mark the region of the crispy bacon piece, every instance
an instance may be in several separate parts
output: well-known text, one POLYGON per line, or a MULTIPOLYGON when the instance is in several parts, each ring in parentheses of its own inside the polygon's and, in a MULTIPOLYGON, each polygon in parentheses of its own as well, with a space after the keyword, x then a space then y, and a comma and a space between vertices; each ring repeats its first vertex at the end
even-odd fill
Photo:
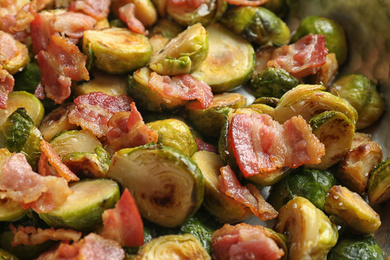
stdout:
POLYGON ((309 34, 293 44, 283 46, 275 50, 272 55, 271 60, 268 61, 267 66, 269 67, 282 68, 289 72, 292 75, 298 78, 305 77, 309 75, 316 74, 320 67, 326 63, 326 55, 328 54, 328 50, 325 46, 325 35, 317 35, 309 34))
POLYGON ((152 72, 150 76, 149 83, 149 87, 168 99, 172 98, 176 98, 184 100, 197 100, 200 102, 203 109, 209 107, 213 99, 213 94, 210 86, 203 82, 196 79, 190 74, 184 74, 176 76, 171 77, 167 76, 162 76, 154 72, 152 72))
POLYGON ((98 21, 108 17, 109 9, 111 2, 111 0, 76 0, 71 3, 69 7, 70 12, 71 11, 75 11, 75 12, 79 11, 87 15, 94 17, 98 21))
POLYGON ((73 181, 79 181, 79 178, 64 164, 63 164, 61 159, 54 149, 52 147, 47 141, 43 140, 41 140, 40 145, 42 152, 39 162, 39 174, 44 175, 42 176, 51 175, 51 170, 48 169, 49 166, 48 163, 55 168, 57 174, 62 177, 68 182, 73 181))
POLYGON ((213 259, 220 260, 229 260, 250 259, 273 260, 281 259, 285 253, 270 236, 271 236, 269 231, 260 225, 254 226, 245 223, 241 223, 234 226, 227 224, 213 233, 211 239, 211 246, 213 250, 213 259))
POLYGON ((122 21, 126 23, 129 29, 137 33, 144 34, 146 33, 145 28, 141 21, 136 18, 135 13, 135 5, 132 3, 128 3, 123 6, 119 8, 119 16, 122 21))
POLYGON ((109 129, 107 141, 115 152, 123 148, 130 148, 147 144, 152 142, 157 143, 158 139, 158 135, 156 131, 147 127, 143 120, 141 115, 138 111, 136 107, 134 102, 131 103, 131 112, 119 112, 113 115, 113 116, 108 123, 109 129))
POLYGON ((263 114, 249 115, 243 114, 239 114, 233 116, 229 129, 229 141, 231 142, 234 154, 236 158, 240 169, 246 177, 261 173, 265 174, 284 166, 295 168, 304 164, 315 164, 321 162, 321 158, 325 153, 325 147, 311 131, 310 127, 304 119, 300 116, 294 117, 286 122, 282 125, 272 119, 269 115, 263 114))
POLYGON ((6 197, 10 198, 15 201, 19 202, 25 209, 30 208, 39 213, 42 212, 47 212, 56 208, 64 203, 69 195, 73 193, 72 189, 69 188, 65 179, 63 178, 51 176, 41 176, 33 171, 24 154, 20 153, 14 153, 3 166, 0 182, 0 190, 6 191, 6 197))
POLYGON ((198 151, 207 151, 212 152, 218 154, 218 148, 211 144, 207 143, 200 139, 196 138, 195 141, 197 145, 198 151))
POLYGON ((8 96, 13 90, 14 85, 15 81, 13 76, 6 71, 7 70, 2 69, 2 67, 0 64, 0 109, 6 109, 7 102, 8 98, 8 96))
POLYGON ((78 81, 83 80, 89 80, 89 74, 86 68, 86 63, 87 57, 81 52, 77 46, 70 42, 66 38, 55 35, 52 35, 46 51, 43 50, 38 53, 37 58, 38 63, 41 70, 41 82, 44 87, 47 97, 53 100, 57 103, 60 104, 71 95, 71 81, 74 80, 78 81))
POLYGON ((137 207, 134 199, 128 190, 129 189, 125 189, 120 199, 117 203, 114 209, 105 210, 102 216, 104 226, 103 230, 100 234, 105 238, 112 239, 118 242, 123 246, 130 247, 138 247, 144 244, 143 222, 142 221, 141 216, 137 207))
POLYGON ((42 50, 46 50, 49 44, 51 36, 55 34, 55 32, 52 26, 51 25, 51 20, 49 16, 47 15, 41 14, 39 13, 35 15, 34 20, 30 23, 31 37, 33 50, 35 54, 37 54, 42 50))
POLYGON ((75 124, 82 127, 84 129, 90 130, 93 133, 98 137, 107 136, 109 129, 108 122, 112 116, 116 113, 123 111, 129 111, 132 100, 128 95, 115 96, 111 96, 100 92, 95 92, 88 94, 79 96, 73 101, 76 105, 70 112, 68 117, 71 124, 75 124))
POLYGON ((65 260, 83 259, 106 260, 108 259, 113 260, 123 260, 125 257, 125 253, 120 244, 113 240, 106 239, 94 233, 90 233, 81 240, 71 245, 64 243, 59 244, 57 248, 45 252, 39 256, 36 260, 56 260, 60 259, 65 260))
POLYGON ((41 244, 48 240, 61 241, 76 241, 80 240, 82 233, 73 230, 61 229, 56 230, 52 227, 48 229, 43 229, 39 228, 37 229, 32 226, 25 226, 27 227, 20 226, 16 229, 11 222, 10 228, 14 236, 11 244, 12 246, 23 245, 34 245, 41 244))
POLYGON ((3 64, 9 62, 10 60, 18 55, 19 51, 17 47, 16 42, 13 36, 10 34, 3 31, 0 31, 0 64, 3 64))
POLYGON ((219 186, 218 186, 220 191, 228 196, 250 208, 253 213, 262 220, 264 221, 276 218, 278 216, 278 212, 268 203, 265 200, 258 189, 252 184, 248 184, 247 187, 241 185, 237 178, 235 174, 229 166, 225 166, 220 168, 221 175, 218 176, 219 186))

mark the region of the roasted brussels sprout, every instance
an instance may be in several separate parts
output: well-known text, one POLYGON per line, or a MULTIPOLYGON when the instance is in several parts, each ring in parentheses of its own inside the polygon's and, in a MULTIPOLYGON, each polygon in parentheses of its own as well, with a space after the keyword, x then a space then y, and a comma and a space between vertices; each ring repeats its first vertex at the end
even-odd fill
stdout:
POLYGON ((383 98, 382 98, 377 90, 375 83, 366 76, 362 74, 350 74, 342 77, 337 80, 331 87, 330 92, 341 97, 345 99, 357 110, 358 116, 358 120, 355 127, 359 130, 369 126, 379 119, 379 117, 383 114, 385 107, 385 103, 383 98))
POLYGON ((246 104, 246 99, 242 94, 231 92, 214 95, 213 100, 209 107, 205 109, 201 109, 198 102, 190 102, 186 107, 186 113, 191 124, 202 134, 206 136, 219 137, 220 133, 223 123, 224 118, 232 109, 237 108, 244 107, 246 104))
POLYGON ((220 93, 231 90, 247 82, 250 78, 254 68, 255 60, 254 50, 251 44, 241 37, 228 30, 225 26, 219 23, 213 23, 212 25, 205 27, 209 35, 209 49, 206 60, 202 62, 198 69, 192 72, 192 75, 199 80, 203 81, 211 87, 214 93, 220 93))
POLYGON ((88 54, 89 50, 93 50, 94 61, 94 65, 98 68, 109 73, 117 74, 130 72, 145 66, 150 60, 152 53, 152 46, 146 36, 136 33, 124 28, 113 28, 115 27, 101 30, 88 30, 83 32, 83 53, 88 54))
POLYGON ((293 35, 291 39, 292 42, 295 42, 301 38, 311 33, 314 34, 322 34, 326 36, 326 42, 325 46, 328 48, 330 53, 335 53, 339 64, 342 65, 346 61, 348 52, 347 48, 347 44, 346 35, 343 27, 339 23, 334 20, 325 17, 315 16, 308 16, 302 20, 299 26, 296 31, 293 35))
POLYGON ((166 119, 164 120, 158 120, 147 124, 148 127, 155 130, 158 134, 158 142, 159 144, 173 148, 179 151, 190 158, 197 150, 197 145, 194 137, 189 127, 186 123, 181 120, 175 119, 166 119))
POLYGON ((356 233, 363 234, 372 234, 380 227, 381 223, 379 214, 374 211, 364 200, 360 195, 351 191, 347 188, 339 185, 334 185, 328 192, 325 203, 324 207, 325 211, 328 215, 334 215, 343 220, 346 225, 347 225, 348 229, 356 233))
POLYGON ((324 204, 326 199, 326 195, 329 189, 337 183, 335 178, 331 172, 323 170, 306 169, 302 167, 294 170, 282 180, 271 187, 269 196, 267 200, 272 204, 274 208, 278 210, 290 200, 298 196, 306 198, 318 208, 324 211, 324 204))
POLYGON ((279 210, 279 215, 275 227, 275 231, 283 234, 287 234, 288 237, 289 259, 293 260, 312 259, 326 259, 326 257, 331 248, 337 244, 338 234, 337 228, 321 210, 316 207, 308 200, 302 197, 296 197, 291 200, 279 210))
POLYGON ((369 178, 367 190, 368 194, 368 198, 371 204, 378 204, 384 202, 390 198, 390 158, 388 157, 374 168, 369 178))
POLYGON ((249 86, 255 98, 268 97, 281 98, 286 92, 300 84, 300 81, 283 69, 279 68, 275 68, 269 67, 264 71, 258 74, 252 78, 249 86))
POLYGON ((27 66, 24 70, 14 75, 15 80, 14 91, 25 91, 30 93, 34 93, 35 90, 41 79, 41 74, 39 66, 36 60, 31 60, 27 66))
POLYGON ((120 150, 114 154, 107 176, 108 177, 116 180, 131 192, 137 204, 142 217, 156 224, 166 227, 175 227, 181 225, 191 217, 199 208, 203 200, 204 192, 204 184, 203 177, 198 167, 195 162, 183 154, 172 148, 154 144, 131 148, 127 148, 120 150))
POLYGON ((274 13, 279 17, 283 19, 285 18, 289 11, 290 7, 289 8, 290 2, 289 0, 270 0, 265 3, 262 6, 268 9, 274 13))
POLYGON ((241 35, 249 41, 261 45, 265 45, 270 44, 279 46, 287 44, 290 40, 290 31, 285 22, 278 17, 271 11, 263 7, 240 6, 242 7, 236 7, 229 10, 225 13, 220 21, 234 32, 241 35))
POLYGON ((154 25, 150 31, 151 36, 156 35, 160 35, 166 38, 171 39, 175 37, 180 33, 184 30, 183 29, 182 26, 178 25, 178 24, 171 20, 166 18, 162 18, 157 21, 154 25))
POLYGON ((0 61, 0 66, 11 74, 14 74, 21 70, 28 65, 29 61, 29 52, 27 46, 14 38, 11 34, 7 33, 0 29, 0 38, 4 39, 5 44, 4 48, 8 48, 11 50, 9 51, 6 49, 2 49, 2 58, 0 61))
POLYGON ((325 146, 325 155, 321 159, 321 163, 318 164, 306 165, 307 167, 325 170, 338 162, 347 154, 351 147, 355 131, 355 124, 341 112, 335 111, 326 111, 316 115, 310 119, 309 123, 312 128, 313 133, 325 146))
POLYGON ((191 234, 180 234, 178 235, 167 235, 158 237, 153 239, 142 247, 135 258, 135 260, 150 260, 157 259, 161 260, 182 259, 203 259, 207 260, 211 259, 211 258, 196 237, 191 234))
POLYGON ((332 248, 328 255, 327 260, 367 260, 371 259, 380 260, 385 260, 384 255, 382 250, 377 243, 374 237, 370 235, 366 236, 348 235, 348 236, 340 238, 335 247, 332 248))
POLYGON ((253 215, 250 208, 238 202, 222 193, 218 187, 218 177, 220 174, 220 168, 224 166, 219 155, 208 151, 197 151, 191 158, 196 162, 202 173, 204 180, 204 198, 203 205, 209 213, 215 217, 220 223, 235 223, 246 219, 253 215))
POLYGON ((88 231, 93 230, 102 225, 102 219, 101 217, 105 209, 113 208, 120 197, 119 185, 115 181, 107 179, 86 179, 75 183, 70 186, 73 191, 72 195, 69 195, 65 203, 59 207, 46 213, 39 213, 39 217, 47 223, 48 225, 59 228, 69 228, 77 230, 88 231))
POLYGON ((208 34, 205 28, 199 23, 190 26, 174 38, 170 40, 168 44, 164 48, 153 55, 148 64, 151 69, 161 75, 176 75, 188 73, 197 69, 203 61, 206 59, 208 51, 208 34))
POLYGON ((133 4, 134 8, 135 18, 139 20, 145 27, 148 27, 154 24, 157 20, 157 11, 151 0, 113 0, 110 7, 116 17, 119 17, 119 8, 127 4, 133 4))

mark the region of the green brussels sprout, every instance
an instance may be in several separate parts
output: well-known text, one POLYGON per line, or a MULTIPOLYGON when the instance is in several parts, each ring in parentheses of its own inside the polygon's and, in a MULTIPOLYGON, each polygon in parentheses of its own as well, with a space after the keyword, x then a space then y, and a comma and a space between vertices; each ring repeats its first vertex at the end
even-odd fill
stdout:
POLYGON ((207 56, 209 44, 208 43, 208 34, 205 28, 199 23, 190 26, 168 42, 162 50, 153 54, 148 64, 151 69, 161 75, 176 75, 188 73, 197 69, 207 56))
POLYGON ((348 102, 346 100, 336 96, 326 91, 324 86, 320 85, 307 85, 303 84, 295 87, 284 94, 281 98, 274 111, 274 118, 281 123, 283 123, 292 117, 300 114, 307 122, 315 115, 327 111, 338 111, 344 113, 354 124, 357 122, 358 116, 356 109, 348 102))
POLYGON ((242 94, 231 92, 214 95, 213 100, 209 107, 205 109, 199 108, 199 102, 190 102, 186 107, 186 113, 191 124, 203 135, 213 137, 219 137, 225 115, 229 113, 232 109, 237 108, 244 107, 246 104, 246 99, 242 94))
POLYGON ((347 46, 346 35, 343 27, 339 23, 334 20, 325 17, 315 16, 309 16, 304 19, 301 22, 295 33, 292 36, 291 41, 294 42, 298 41, 301 38, 311 33, 314 34, 320 34, 325 35, 326 39, 325 47, 329 49, 329 53, 335 53, 337 58, 338 64, 343 65, 347 58, 347 46))
POLYGON ((173 98, 169 99, 153 89, 149 87, 148 83, 152 70, 147 67, 144 67, 132 73, 134 74, 128 76, 128 91, 130 96, 134 99, 137 104, 137 107, 143 110, 154 112, 175 112, 180 108, 188 103, 188 101, 177 98, 173 98))
POLYGON ((369 236, 355 235, 348 235, 348 236, 340 238, 335 247, 332 248, 328 255, 327 260, 367 260, 371 259, 380 260, 385 260, 384 255, 382 250, 377 243, 374 237, 370 235, 369 236))
POLYGON ((27 66, 24 70, 14 75, 15 80, 14 91, 25 91, 30 93, 34 93, 37 86, 41 80, 41 75, 40 68, 36 60, 32 60, 27 66))
POLYGON ((317 164, 306 165, 306 167, 324 170, 332 166, 341 160, 349 151, 351 147, 355 131, 355 124, 341 112, 335 111, 326 111, 312 117, 309 122, 313 133, 319 140, 319 141, 325 145, 325 155, 321 158, 321 162, 317 164))
POLYGON ((157 20, 157 11, 151 0, 113 0, 111 3, 110 7, 113 13, 116 17, 119 17, 119 8, 129 3, 134 5, 134 9, 135 17, 146 27, 148 27, 154 24, 157 20))
POLYGON ((203 205, 207 211, 217 219, 221 223, 235 223, 244 220, 254 215, 253 214, 249 207, 229 197, 220 191, 218 187, 218 177, 220 174, 220 168, 224 166, 219 155, 208 151, 197 151, 191 158, 196 162, 202 173, 204 180, 204 198, 203 205))
POLYGON ((25 154, 27 160, 32 167, 36 169, 38 165, 38 161, 41 153, 40 144, 41 139, 42 141, 42 136, 38 128, 34 126, 34 122, 28 114, 25 108, 17 108, 7 119, 0 127, 0 147, 8 149, 11 152, 21 153, 25 154))
POLYGON ((39 213, 39 216, 44 222, 53 227, 60 228, 68 228, 83 231, 90 231, 95 229, 102 225, 102 215, 105 210, 114 207, 120 197, 120 191, 118 183, 112 180, 106 179, 87 179, 74 183, 70 187, 74 192, 70 195, 69 195, 65 203, 55 209, 45 213, 39 213))
POLYGON ((290 8, 289 4, 289 0, 270 0, 265 3, 262 6, 268 9, 274 13, 279 17, 282 18, 284 18, 288 15, 290 8))
POLYGON ((101 30, 88 30, 83 32, 83 53, 88 54, 89 50, 92 50, 94 55, 94 65, 98 68, 109 73, 117 74, 134 71, 144 66, 149 62, 153 50, 148 38, 141 34, 136 33, 124 28, 114 28, 108 28, 101 30))
POLYGON ((188 125, 181 120, 175 119, 166 119, 164 120, 160 120, 148 123, 147 124, 148 127, 155 130, 158 134, 158 142, 159 144, 173 148, 179 151, 190 158, 197 150, 197 145, 190 129, 188 125))
POLYGON ((326 259, 326 257, 331 248, 336 245, 338 238, 338 233, 337 228, 324 213, 308 200, 302 197, 295 197, 282 207, 279 211, 279 215, 276 221, 275 231, 284 234, 288 236, 289 259, 293 260, 312 259, 326 259))
POLYGON ((255 98, 268 97, 281 98, 286 92, 300 84, 300 81, 283 69, 279 68, 274 68, 270 67, 265 70, 252 78, 249 86, 255 98))
POLYGON ((135 258, 137 260, 160 260, 183 259, 200 259, 211 260, 210 256, 199 241, 194 235, 190 234, 178 234, 176 235, 166 235, 155 238, 140 248, 140 250, 135 258))
POLYGON ((219 23, 214 23, 206 27, 209 37, 209 50, 205 61, 198 68, 191 73, 194 77, 208 84, 212 89, 214 93, 220 93, 228 91, 246 83, 251 77, 255 64, 255 56, 253 46, 243 38, 235 34, 229 30, 223 25, 219 23))
POLYGON ((263 7, 240 6, 242 7, 236 7, 229 10, 225 13, 220 21, 234 32, 242 36, 251 42, 260 45, 267 45, 269 44, 279 46, 287 44, 290 40, 290 31, 286 23, 277 16, 271 11, 263 7))
POLYGON ((116 152, 113 157, 107 175, 107 177, 118 181, 124 188, 128 188, 137 203, 141 216, 146 219, 156 224, 166 227, 175 227, 183 224, 198 210, 202 203, 204 194, 204 183, 202 174, 195 162, 175 149, 157 144, 148 145, 122 149, 116 152))
POLYGON ((377 90, 375 83, 363 74, 350 74, 342 77, 332 84, 330 92, 341 97, 345 99, 357 110, 358 116, 358 120, 355 127, 359 130, 369 126, 379 119, 379 117, 383 114, 385 107, 385 103, 383 98, 382 98, 377 90))
POLYGON ((3 221, 16 221, 20 219, 26 215, 27 211, 19 203, 7 198, 3 198, 5 199, 0 199, 0 222, 3 221))
POLYGON ((384 202, 390 198, 390 158, 388 157, 384 160, 373 169, 369 178, 368 183, 367 189, 368 197, 370 204, 378 204, 384 202))
POLYGON ((161 18, 163 19, 158 19, 158 21, 154 25, 150 31, 150 35, 152 36, 158 34, 159 34, 166 38, 171 39, 175 37, 180 33, 184 30, 183 29, 182 26, 178 25, 178 24, 171 20, 166 18, 161 18))
POLYGON ((356 233, 363 234, 372 234, 380 227, 381 223, 379 214, 374 211, 364 200, 360 195, 351 191, 347 188, 339 185, 334 185, 328 192, 324 206, 325 212, 329 215, 334 215, 343 220, 346 225, 348 229, 356 233))
POLYGON ((318 208, 324 211, 324 204, 326 199, 326 195, 329 189, 336 184, 336 180, 331 172, 323 170, 299 168, 294 170, 282 180, 271 187, 269 196, 267 200, 274 208, 278 210, 290 200, 298 196, 306 198, 318 208))

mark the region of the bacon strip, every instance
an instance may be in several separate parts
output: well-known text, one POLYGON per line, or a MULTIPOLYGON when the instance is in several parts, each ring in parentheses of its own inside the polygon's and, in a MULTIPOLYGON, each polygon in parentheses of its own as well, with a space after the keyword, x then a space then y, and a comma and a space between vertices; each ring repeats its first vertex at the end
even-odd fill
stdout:
POLYGON ((14 236, 11 244, 12 246, 23 245, 36 245, 41 244, 48 240, 61 241, 76 241, 80 240, 82 233, 73 230, 61 229, 56 230, 52 227, 48 229, 42 229, 40 228, 36 229, 35 227, 31 226, 24 227, 20 226, 16 229, 11 222, 10 228, 14 236))
POLYGON ((219 186, 220 191, 228 196, 241 203, 249 207, 254 214, 264 221, 276 218, 278 216, 278 212, 268 203, 265 200, 258 189, 254 185, 249 184, 245 187, 241 185, 236 176, 230 167, 231 166, 225 166, 220 169, 221 175, 218 176, 219 186))
POLYGON ((75 12, 79 11, 87 15, 94 17, 97 21, 107 18, 108 15, 110 10, 109 9, 111 2, 111 0, 76 0, 71 3, 69 7, 70 12, 71 11, 75 11, 75 12))
POLYGON ((69 195, 73 193, 72 189, 69 188, 66 179, 52 176, 41 176, 33 171, 24 154, 20 153, 14 153, 2 167, 2 173, 0 181, 0 190, 6 190, 6 196, 11 199, 18 202, 26 209, 31 208, 38 213, 43 212, 47 212, 56 208, 64 203, 69 195))
POLYGON ((15 81, 13 76, 10 74, 0 66, 0 109, 6 109, 7 104, 8 96, 13 90, 15 81))
POLYGON ((316 74, 320 67, 326 63, 326 55, 328 54, 328 50, 325 46, 325 35, 316 35, 310 34, 298 40, 295 44, 285 45, 275 50, 272 55, 271 60, 268 61, 267 66, 269 67, 282 68, 289 72, 292 75, 298 78, 305 77, 312 74, 316 74))
POLYGON ((73 101, 76 105, 70 112, 68 117, 71 124, 75 124, 82 127, 84 129, 89 130, 93 133, 98 137, 107 136, 109 131, 108 122, 112 116, 116 113, 123 111, 129 111, 132 100, 128 95, 115 96, 111 96, 103 93, 97 92, 79 96, 73 101))
POLYGON ((108 133, 108 142, 115 152, 123 148, 130 148, 143 145, 150 143, 157 143, 158 139, 158 135, 156 131, 147 127, 143 120, 141 115, 138 111, 136 107, 134 102, 131 103, 131 112, 121 112, 117 113, 112 117, 108 123, 108 126, 111 128, 108 133))
POLYGON ((168 99, 173 98, 178 98, 182 100, 197 100, 200 102, 203 109, 209 107, 213 99, 213 95, 211 87, 205 83, 196 79, 190 74, 184 74, 176 76, 171 77, 167 76, 162 76, 154 72, 152 72, 150 76, 149 83, 149 87, 168 99))
POLYGON ((119 8, 119 16, 122 21, 126 23, 129 29, 137 33, 144 34, 145 34, 145 27, 140 20, 137 19, 135 15, 135 5, 132 3, 128 3, 123 6, 119 8))

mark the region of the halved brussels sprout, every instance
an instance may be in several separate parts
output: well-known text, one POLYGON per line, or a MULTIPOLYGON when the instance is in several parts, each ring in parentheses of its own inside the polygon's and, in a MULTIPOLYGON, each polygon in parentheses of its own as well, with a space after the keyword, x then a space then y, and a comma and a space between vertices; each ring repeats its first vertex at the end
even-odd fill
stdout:
POLYGON ((154 89, 150 88, 148 84, 151 72, 153 72, 148 67, 144 67, 132 73, 134 75, 129 75, 128 80, 128 91, 130 96, 134 99, 137 104, 138 108, 148 111, 157 112, 162 112, 164 111, 169 112, 173 112, 177 110, 189 102, 187 100, 183 100, 178 98, 168 99, 161 95, 156 91, 154 89))
POLYGON ((344 222, 351 231, 361 234, 372 234, 380 227, 381 223, 379 214, 374 211, 364 200, 360 195, 351 191, 347 188, 339 185, 334 185, 328 192, 325 203, 324 207, 325 211, 328 215, 334 215, 343 220, 344 222))
POLYGON ((205 28, 209 35, 209 49, 206 60, 195 71, 191 72, 194 77, 208 84, 212 89, 214 93, 219 93, 231 90, 232 89, 247 82, 250 78, 254 68, 255 60, 254 50, 251 44, 241 37, 228 30, 224 25, 218 23, 214 23, 205 28))
POLYGON ((205 109, 201 109, 199 106, 199 102, 190 102, 186 107, 186 113, 191 124, 202 134, 208 136, 215 137, 219 137, 225 115, 229 113, 232 109, 236 108, 245 107, 246 103, 246 99, 242 94, 231 92, 214 95, 213 100, 209 107, 205 109))
POLYGON ((325 17, 315 16, 308 16, 302 20, 299 26, 296 31, 293 35, 291 41, 295 42, 301 38, 311 33, 314 34, 321 34, 326 36, 326 41, 325 45, 329 50, 330 53, 335 53, 339 64, 342 65, 346 61, 347 57, 347 46, 346 35, 343 27, 339 23, 334 20, 325 17))
MULTIPOLYGON (((258 187, 264 187, 272 185, 279 182, 280 181, 291 173, 292 169, 288 167, 281 167, 271 172, 264 174, 260 173, 255 175, 246 177, 246 180, 254 184, 258 187)), ((239 172, 240 176, 244 177, 244 175, 239 172)))
POLYGON ((371 204, 378 204, 384 202, 390 198, 390 158, 388 157, 374 168, 369 178, 367 190, 368 192, 368 198, 371 204))
POLYGON ((383 157, 382 149, 380 145, 372 140, 371 135, 364 133, 355 132, 354 138, 351 147, 351 149, 342 160, 337 167, 336 176, 340 181, 344 185, 351 190, 356 192, 361 195, 365 192, 368 182, 369 177, 372 170, 382 161, 383 157))
POLYGON ((41 101, 31 93, 24 91, 12 91, 8 96, 7 105, 6 109, 0 109, 0 125, 4 123, 8 117, 10 115, 18 108, 24 107, 28 114, 34 122, 34 124, 37 128, 41 123, 45 112, 44 107, 41 101))
POLYGON ((287 44, 290 40, 290 31, 286 23, 277 16, 271 11, 263 7, 242 6, 236 7, 229 10, 223 15, 221 22, 224 24, 234 32, 241 35, 249 41, 261 45, 265 45, 270 44, 279 46, 287 44))
POLYGON ((355 125, 342 112, 334 111, 326 111, 312 117, 309 122, 313 133, 325 146, 325 155, 321 159, 321 163, 317 164, 305 165, 306 167, 324 170, 330 167, 338 162, 347 154, 351 147, 355 131, 355 125))
POLYGON ((32 167, 36 169, 38 165, 38 161, 41 153, 40 144, 41 139, 42 141, 42 136, 40 132, 34 125, 33 121, 24 108, 17 108, 7 119, 0 127, 0 148, 7 148, 11 152, 20 152, 25 154, 27 160, 32 167))
POLYGON ((191 130, 187 124, 181 120, 176 119, 168 119, 151 122, 147 124, 148 127, 155 130, 158 134, 158 142, 159 144, 173 148, 179 151, 190 158, 197 150, 197 145, 193 136, 191 130))
POLYGON ((330 92, 341 97, 345 99, 357 110, 358 116, 358 120, 356 124, 356 129, 361 129, 367 127, 377 121, 383 113, 385 108, 385 104, 384 100, 380 95, 376 87, 375 83, 366 76, 362 74, 349 74, 351 75, 346 75, 338 79, 331 87, 330 92))
POLYGON ((151 69, 161 75, 176 75, 188 73, 197 69, 206 58, 209 46, 208 43, 208 34, 205 28, 199 23, 190 26, 174 38, 161 50, 157 53, 153 54, 148 64, 151 69))
POLYGON ((284 94, 277 105, 274 111, 274 118, 281 123, 285 122, 293 116, 300 115, 308 122, 314 115, 327 111, 338 111, 343 113, 355 124, 358 119, 358 115, 356 109, 345 100, 326 91, 322 85, 306 85, 302 84, 295 87, 284 94))
POLYGON ((328 89, 337 75, 339 71, 339 65, 337 61, 336 56, 334 53, 328 53, 326 56, 325 60, 325 64, 318 68, 318 71, 314 74, 310 75, 304 79, 308 83, 315 84, 319 84, 323 85, 328 89))
POLYGON ((326 195, 329 189, 336 184, 336 180, 331 172, 322 170, 298 168, 292 172, 284 179, 272 186, 271 187, 269 196, 267 200, 274 208, 278 210, 290 200, 298 196, 306 198, 318 208, 324 211, 324 204, 326 199, 326 195))
POLYGON ((135 260, 161 260, 184 259, 200 259, 211 260, 210 256, 199 242, 196 237, 191 234, 179 234, 177 235, 167 235, 158 237, 153 239, 142 247, 135 258, 135 260))
POLYGON ((11 222, 12 221, 16 221, 20 219, 27 214, 28 210, 25 210, 20 204, 20 203, 7 198, 1 199, 0 197, 0 221, 7 221, 11 222))
POLYGON ((146 36, 136 33, 124 28, 109 28, 101 30, 88 30, 83 32, 83 53, 88 54, 89 50, 92 50, 94 55, 94 65, 98 68, 110 73, 124 73, 133 71, 146 65, 150 60, 152 53, 152 46, 146 36))
MULTIPOLYGON (((7 45, 3 47, 9 47, 13 49, 14 50, 9 53, 14 53, 14 57, 8 57, 8 54, 5 54, 5 56, 0 62, 0 66, 1 66, 11 74, 15 74, 20 71, 24 69, 23 68, 27 66, 29 62, 29 52, 27 46, 14 38, 11 34, 7 33, 2 30, 0 30, 0 37, 4 39, 3 44, 7 45), (9 38, 7 39, 4 38, 9 38)), ((3 51, 7 52, 7 50, 3 51)))
POLYGON ((102 225, 102 215, 105 209, 113 208, 120 197, 119 185, 115 181, 107 179, 86 179, 75 183, 70 186, 74 192, 70 195, 68 197, 65 203, 59 207, 46 213, 39 213, 39 217, 47 223, 48 225, 59 228, 69 228, 77 230, 88 231, 93 230, 102 225))
POLYGON ((165 227, 175 227, 181 225, 193 215, 199 208, 203 200, 204 192, 204 184, 203 177, 196 163, 186 156, 172 148, 159 145, 146 145, 133 148, 127 148, 120 150, 114 154, 107 176, 108 177, 116 180, 131 192, 136 202, 142 217, 152 222, 165 227))
POLYGON ((229 197, 223 193, 221 193, 218 187, 218 177, 220 174, 220 168, 224 166, 219 155, 208 151, 197 151, 191 158, 196 162, 202 173, 204 180, 204 198, 203 205, 211 215, 213 215, 220 223, 234 223, 245 220, 253 215, 250 208, 241 203, 240 203, 229 197))
POLYGON ((300 84, 300 81, 283 69, 279 68, 274 68, 270 67, 253 77, 251 81, 249 86, 253 94, 257 98, 264 97, 268 97, 281 98, 286 92, 300 84))
POLYGON ((316 207, 308 200, 302 197, 296 197, 291 200, 279 210, 279 215, 275 227, 275 231, 283 234, 287 234, 288 237, 289 259, 293 260, 312 259, 326 259, 326 257, 331 248, 337 244, 338 234, 337 228, 321 210, 316 207))
POLYGON ((328 255, 327 260, 367 260, 365 259, 385 260, 384 255, 382 250, 376 241, 374 237, 370 235, 365 236, 350 235, 339 239, 336 246, 332 248, 328 255))

